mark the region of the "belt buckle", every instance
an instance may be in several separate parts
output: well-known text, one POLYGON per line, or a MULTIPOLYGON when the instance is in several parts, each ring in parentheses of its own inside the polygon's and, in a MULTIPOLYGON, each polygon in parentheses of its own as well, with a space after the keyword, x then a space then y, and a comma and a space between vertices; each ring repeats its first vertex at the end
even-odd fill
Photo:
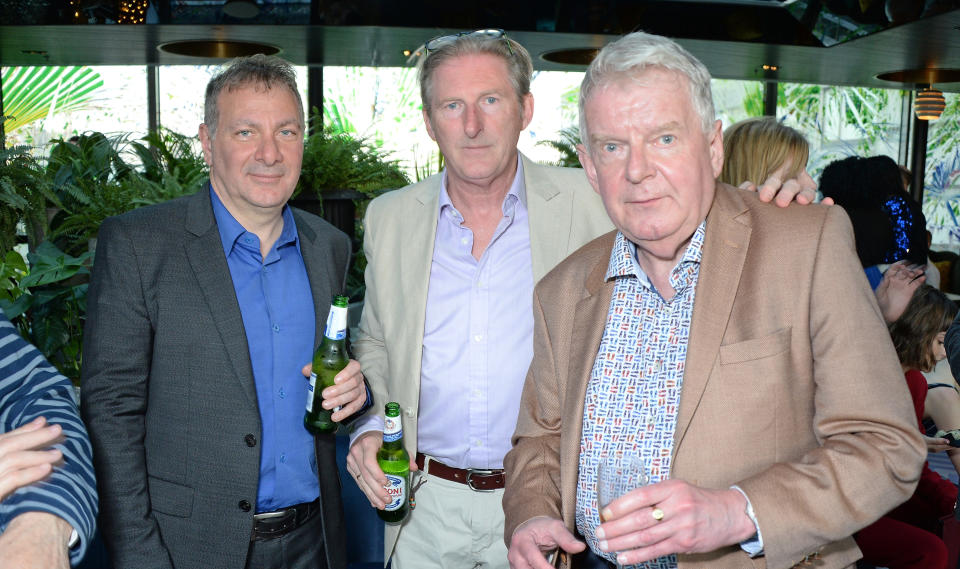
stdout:
POLYGON ((471 490, 478 492, 493 492, 493 489, 482 489, 475 486, 472 479, 473 476, 490 476, 497 473, 491 469, 474 469, 468 468, 466 471, 466 483, 471 490))
MULTIPOLYGON (((288 509, 279 510, 271 512, 259 513, 253 516, 254 520, 259 521, 276 520, 274 519, 285 517, 290 515, 292 508, 286 508, 288 509)), ((292 513, 296 514, 295 509, 292 513)))

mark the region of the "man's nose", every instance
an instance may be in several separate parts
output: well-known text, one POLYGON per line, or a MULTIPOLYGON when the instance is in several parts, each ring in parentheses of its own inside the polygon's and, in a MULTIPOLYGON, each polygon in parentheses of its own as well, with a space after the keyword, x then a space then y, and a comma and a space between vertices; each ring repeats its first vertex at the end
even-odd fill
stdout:
POLYGON ((278 143, 273 137, 265 137, 258 146, 255 158, 267 165, 271 165, 282 160, 282 154, 280 151, 278 143))
POLYGON ((473 138, 480 134, 483 129, 483 120, 482 113, 478 107, 474 105, 467 105, 467 106, 464 112, 464 131, 468 137, 473 138))
POLYGON ((647 154, 644 148, 631 145, 629 151, 628 160, 626 170, 626 179, 632 183, 639 183, 654 174, 654 170, 647 154))

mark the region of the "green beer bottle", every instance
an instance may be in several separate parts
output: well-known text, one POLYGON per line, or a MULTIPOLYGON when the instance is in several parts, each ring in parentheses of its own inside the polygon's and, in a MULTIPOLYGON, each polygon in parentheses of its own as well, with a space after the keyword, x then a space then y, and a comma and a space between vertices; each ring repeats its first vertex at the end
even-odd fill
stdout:
POLYGON ((347 296, 335 296, 327 317, 325 335, 313 358, 312 369, 308 389, 304 426, 313 434, 332 433, 337 430, 339 424, 331 420, 332 413, 340 409, 327 410, 322 407, 322 392, 326 387, 334 385, 334 377, 347 365, 349 360, 345 343, 347 324, 347 296))
POLYGON ((376 510, 379 517, 388 523, 399 523, 405 518, 409 510, 408 490, 409 486, 409 455, 404 448, 399 404, 395 402, 388 402, 385 407, 385 423, 382 446, 378 452, 377 459, 379 466, 384 473, 389 483, 386 489, 392 499, 383 510, 376 510))

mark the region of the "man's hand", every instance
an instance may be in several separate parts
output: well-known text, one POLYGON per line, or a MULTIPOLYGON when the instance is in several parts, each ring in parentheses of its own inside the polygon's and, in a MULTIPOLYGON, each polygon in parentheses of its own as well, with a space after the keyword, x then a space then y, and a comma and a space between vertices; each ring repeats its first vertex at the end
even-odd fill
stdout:
MULTIPOLYGON (((335 376, 335 385, 325 388, 322 392, 323 401, 322 405, 324 409, 330 410, 341 405, 340 410, 333 413, 330 418, 336 422, 342 421, 361 409, 366 402, 366 390, 360 364, 355 360, 351 359, 346 367, 335 376)), ((302 370, 303 375, 309 378, 312 370, 312 363, 308 363, 302 370)))
POLYGON ((72 531, 71 525, 61 518, 47 512, 26 512, 15 517, 0 536, 0 558, 4 567, 23 569, 68 569, 70 565, 69 561, 68 544, 72 531))
POLYGON ((902 260, 891 265, 884 274, 882 279, 874 292, 884 320, 889 323, 895 321, 903 314, 913 294, 925 281, 925 267, 917 265, 912 265, 902 260))
MULTIPOLYGON (((377 461, 377 453, 382 445, 383 432, 379 431, 367 431, 356 438, 352 444, 346 460, 347 470, 368 499, 373 507, 382 510, 391 500, 384 487, 389 484, 377 461)), ((412 456, 410 462, 410 472, 416 472, 418 468, 412 456)))
MULTIPOLYGON (((794 202, 803 205, 811 204, 816 199, 816 186, 812 184, 812 180, 808 181, 803 181, 796 179, 782 180, 775 176, 771 176, 758 188, 753 182, 747 181, 742 183, 739 187, 746 190, 757 191, 759 199, 763 202, 768 203, 772 201, 779 207, 785 207, 794 202)), ((834 201, 830 198, 824 198, 820 203, 827 205, 833 205, 834 201)), ((809 176, 803 176, 808 180, 809 176)))
POLYGON ((577 553, 585 549, 585 544, 577 539, 564 525, 561 520, 544 516, 539 516, 526 521, 516 528, 512 536, 508 554, 508 560, 512 569, 552 569, 546 558, 546 554, 553 550, 559 548, 568 553, 577 553))
POLYGON ((52 472, 54 465, 62 459, 62 451, 48 448, 62 439, 62 429, 58 424, 48 425, 44 417, 40 417, 27 424, 6 433, 0 434, 0 501, 19 488, 36 482, 46 477, 52 472))
POLYGON ((746 498, 735 489, 715 490, 700 488, 679 480, 669 480, 634 490, 615 500, 601 512, 602 523, 596 531, 601 551, 618 551, 618 562, 629 565, 675 553, 700 553, 739 543, 751 537, 756 530, 746 511, 746 498), (664 515, 660 521, 654 518, 655 508, 664 515))

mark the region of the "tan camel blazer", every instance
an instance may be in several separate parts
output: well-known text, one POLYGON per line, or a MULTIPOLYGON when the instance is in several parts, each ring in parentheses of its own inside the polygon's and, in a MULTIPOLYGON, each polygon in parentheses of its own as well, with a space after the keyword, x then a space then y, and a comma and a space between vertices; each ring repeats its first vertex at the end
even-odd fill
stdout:
MULTIPOLYGON (((898 360, 855 252, 850 224, 842 208, 821 206, 779 208, 758 202, 755 195, 719 183, 707 224, 674 445, 672 477, 713 489, 738 484, 752 501, 764 542, 766 555, 750 560, 737 544, 705 555, 681 555, 680 568, 702 569, 787 568, 816 553, 823 569, 850 566, 861 555, 850 536, 911 495, 926 455, 898 360)), ((536 287, 534 357, 525 386, 513 450, 506 456, 507 486, 504 501, 507 542, 518 524, 539 514, 560 518, 574 529, 576 486, 584 398, 614 286, 604 280, 614 236, 612 232, 584 246, 547 275, 536 287)))

